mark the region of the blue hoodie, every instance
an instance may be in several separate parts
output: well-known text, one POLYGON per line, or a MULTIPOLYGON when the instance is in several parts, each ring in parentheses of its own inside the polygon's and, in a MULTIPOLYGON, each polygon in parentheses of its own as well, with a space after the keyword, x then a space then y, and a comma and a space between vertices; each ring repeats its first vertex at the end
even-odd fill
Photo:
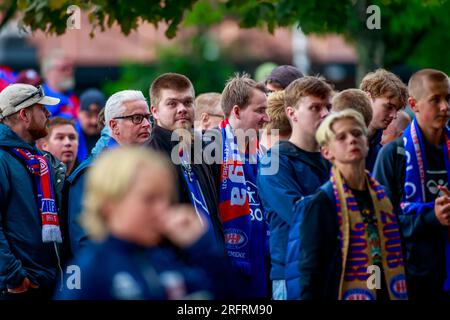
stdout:
MULTIPOLYGON (((42 230, 41 217, 37 206, 37 202, 34 191, 34 182, 26 167, 7 151, 10 147, 18 147, 36 151, 36 147, 25 142, 6 125, 0 123, 0 291, 5 289, 19 286, 24 278, 28 277, 33 283, 39 284, 42 289, 52 289, 56 282, 58 263, 54 243, 42 243, 42 230)), ((64 181, 65 169, 60 162, 51 157, 50 166, 52 170, 52 179, 54 184, 57 203, 60 204, 62 187, 64 181)), ((62 222, 64 218, 60 216, 60 224, 63 229, 62 222)))
POLYGON ((324 159, 319 152, 308 152, 301 149, 289 141, 281 141, 269 150, 266 156, 261 162, 265 166, 273 165, 273 161, 279 161, 279 170, 275 174, 269 175, 258 174, 257 184, 259 189, 259 195, 263 204, 265 213, 270 229, 270 251, 272 268, 270 276, 272 280, 281 280, 285 279, 285 260, 289 230, 293 214, 293 207, 296 201, 315 192, 318 187, 328 180, 331 166, 329 162, 324 159))

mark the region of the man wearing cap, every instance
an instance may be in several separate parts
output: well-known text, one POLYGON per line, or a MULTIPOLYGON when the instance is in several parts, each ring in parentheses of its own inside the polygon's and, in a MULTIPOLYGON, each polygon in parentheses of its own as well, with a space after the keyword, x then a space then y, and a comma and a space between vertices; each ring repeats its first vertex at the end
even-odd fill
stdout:
POLYGON ((41 87, 37 88, 27 84, 12 84, 4 89, 0 94, 0 242, 0 299, 50 298, 54 288, 61 265, 62 242, 60 202, 65 173, 65 166, 48 153, 43 154, 36 148, 35 141, 47 135, 47 124, 50 114, 44 105, 56 105, 60 100, 45 96, 41 87))
POLYGON ((101 130, 98 124, 98 117, 99 113, 105 104, 105 97, 102 92, 96 89, 87 89, 80 97, 80 110, 78 116, 78 122, 76 122, 76 129, 79 135, 78 158, 80 162, 84 161, 90 155, 91 151, 100 137, 100 132, 101 130))
POLYGON ((295 80, 303 77, 304 76, 298 69, 293 66, 289 65, 280 65, 282 66, 275 67, 272 71, 267 78, 265 82, 266 87, 269 92, 278 91, 284 90, 289 84, 295 80))

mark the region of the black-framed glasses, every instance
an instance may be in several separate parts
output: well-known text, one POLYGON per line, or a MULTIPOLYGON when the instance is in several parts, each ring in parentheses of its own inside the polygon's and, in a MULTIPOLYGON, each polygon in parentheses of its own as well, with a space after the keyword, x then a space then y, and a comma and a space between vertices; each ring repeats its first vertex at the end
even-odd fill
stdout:
POLYGON ((41 85, 36 88, 37 90, 37 91, 33 93, 24 99, 17 103, 13 106, 15 108, 21 104, 35 97, 35 96, 39 96, 41 98, 45 96, 43 89, 43 88, 41 85))
POLYGON ((133 124, 138 125, 142 123, 144 119, 148 119, 147 120, 151 125, 151 114, 134 114, 132 115, 115 117, 112 119, 129 119, 131 120, 133 124))

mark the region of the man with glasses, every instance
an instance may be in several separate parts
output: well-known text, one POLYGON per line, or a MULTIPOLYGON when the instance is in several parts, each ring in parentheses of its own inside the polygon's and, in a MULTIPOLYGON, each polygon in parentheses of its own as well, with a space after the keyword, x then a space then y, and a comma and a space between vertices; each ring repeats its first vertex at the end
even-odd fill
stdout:
POLYGON ((224 119, 224 115, 220 105, 221 98, 221 94, 213 92, 200 94, 195 100, 195 119, 194 126, 197 131, 202 132, 218 127, 219 123, 224 119))
POLYGON ((36 140, 47 136, 47 124, 50 113, 44 105, 56 105, 60 100, 46 96, 41 88, 26 84, 11 84, 0 93, 0 241, 0 299, 28 299, 33 298, 50 299, 62 264, 60 260, 63 239, 61 209, 62 189, 65 177, 65 166, 49 153, 43 153, 36 148, 36 140))
MULTIPOLYGON (((149 140, 151 131, 150 114, 148 105, 141 91, 129 90, 124 90, 113 94, 107 101, 105 107, 105 123, 109 126, 110 132, 110 139, 105 149, 113 148, 124 145, 142 145, 149 140)), ((84 246, 89 242, 85 231, 80 225, 78 220, 81 211, 83 190, 84 190, 84 180, 86 171, 91 165, 97 154, 93 154, 89 158, 82 162, 79 166, 68 179, 68 214, 70 243, 72 254, 76 254, 80 248, 84 246)))

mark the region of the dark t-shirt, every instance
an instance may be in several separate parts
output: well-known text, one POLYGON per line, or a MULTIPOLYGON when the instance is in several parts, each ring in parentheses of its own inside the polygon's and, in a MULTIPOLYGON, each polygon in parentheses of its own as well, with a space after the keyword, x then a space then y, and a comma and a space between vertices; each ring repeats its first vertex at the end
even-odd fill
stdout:
POLYGON ((381 272, 381 288, 377 290, 377 300, 389 300, 389 297, 381 258, 380 245, 379 240, 374 246, 370 240, 373 239, 372 233, 378 234, 378 239, 380 238, 378 231, 377 222, 371 197, 368 189, 364 190, 360 190, 350 189, 353 194, 358 205, 358 207, 362 215, 369 241, 368 243, 370 247, 369 249, 371 253, 374 264, 380 268, 381 272))

